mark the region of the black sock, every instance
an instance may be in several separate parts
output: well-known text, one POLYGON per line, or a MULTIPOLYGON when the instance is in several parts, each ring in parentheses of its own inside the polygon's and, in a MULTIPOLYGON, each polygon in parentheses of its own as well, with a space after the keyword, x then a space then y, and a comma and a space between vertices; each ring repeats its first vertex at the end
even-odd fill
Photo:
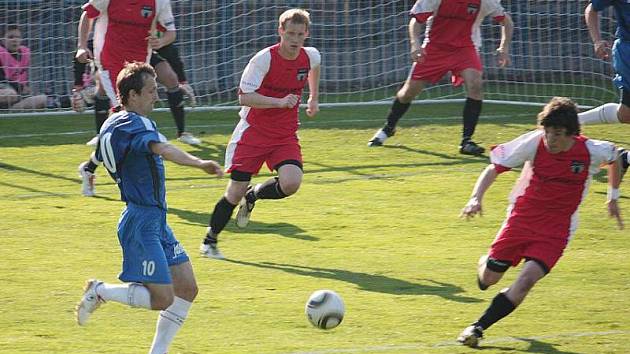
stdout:
POLYGON ((231 204, 224 196, 216 204, 209 223, 211 230, 206 237, 205 243, 209 243, 213 242, 207 238, 211 235, 214 235, 214 243, 216 243, 218 234, 223 230, 229 221, 231 217, 236 206, 231 204))
POLYGON ((182 89, 178 88, 172 92, 167 92, 167 96, 170 110, 175 121, 177 129, 177 136, 180 136, 185 130, 185 122, 184 99, 182 89))
POLYGON ((467 98, 465 102, 463 113, 463 126, 462 141, 467 141, 471 139, 475 131, 476 126, 478 122, 482 107, 482 100, 476 100, 471 98, 467 98))
POLYGON ((393 103, 387 118, 386 128, 389 128, 391 132, 396 126, 398 121, 404 114, 408 109, 412 103, 401 103, 397 97, 393 103))
POLYGON ((282 199, 288 196, 281 189, 278 177, 274 177, 266 181, 262 184, 254 195, 255 199, 282 199))
POLYGON ((500 292, 497 296, 495 296, 490 305, 485 312, 474 325, 482 327, 484 329, 488 328, 496 322, 510 314, 516 307, 507 297, 504 293, 500 292))
POLYGON ((95 118, 96 132, 99 133, 102 126, 105 121, 108 117, 110 106, 110 101, 108 97, 102 97, 96 96, 94 106, 95 118))
POLYGON ((98 166, 97 164, 96 164, 90 159, 86 165, 85 164, 84 170, 89 172, 93 174, 98 166))

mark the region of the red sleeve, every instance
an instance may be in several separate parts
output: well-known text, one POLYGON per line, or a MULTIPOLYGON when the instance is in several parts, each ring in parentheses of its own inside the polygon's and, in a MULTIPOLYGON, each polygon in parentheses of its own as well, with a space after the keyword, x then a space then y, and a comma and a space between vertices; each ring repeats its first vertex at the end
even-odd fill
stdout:
POLYGON ((156 27, 158 31, 162 32, 166 32, 168 30, 158 22, 156 27))
POLYGON ((493 17, 493 19, 496 23, 500 23, 504 21, 505 17, 505 15, 500 15, 502 16, 497 16, 493 17))
POLYGON ((425 23, 428 19, 434 13, 430 12, 423 12, 425 13, 420 13, 412 14, 413 17, 420 23, 425 23))
POLYGON ((511 170, 511 168, 498 164, 494 164, 495 170, 498 174, 500 174, 511 170))
POLYGON ((92 19, 96 18, 100 16, 100 13, 96 8, 89 4, 87 4, 84 8, 84 10, 89 18, 92 19))

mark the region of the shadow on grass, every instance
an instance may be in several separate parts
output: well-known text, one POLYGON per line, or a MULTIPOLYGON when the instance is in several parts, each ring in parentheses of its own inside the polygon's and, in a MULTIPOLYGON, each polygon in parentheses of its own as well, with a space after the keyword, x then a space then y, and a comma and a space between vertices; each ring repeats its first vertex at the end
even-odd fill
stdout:
POLYGON ((274 270, 279 270, 298 275, 337 280, 355 284, 362 290, 397 295, 431 295, 438 296, 451 301, 466 303, 473 303, 482 302, 482 300, 476 298, 460 295, 465 291, 460 287, 446 283, 428 279, 422 279, 423 283, 414 283, 378 274, 370 274, 339 269, 323 268, 266 262, 258 263, 227 259, 227 261, 238 264, 274 270))
MULTIPOLYGON (((308 241, 319 241, 319 238, 306 234, 304 229, 291 224, 282 222, 272 223, 267 223, 250 220, 250 221, 246 229, 242 229, 235 227, 232 219, 226 228, 226 230, 236 233, 259 234, 274 234, 284 237, 308 241)), ((204 212, 198 212, 174 208, 169 207, 168 213, 179 217, 194 225, 207 226, 212 211, 204 212)))
POLYGON ((526 349, 518 349, 509 347, 488 345, 483 345, 477 349, 481 351, 486 350, 496 350, 502 352, 516 352, 533 353, 556 354, 584 354, 578 352, 557 350, 554 346, 558 344, 546 343, 535 339, 527 338, 513 337, 516 339, 525 342, 529 343, 529 347, 526 349))

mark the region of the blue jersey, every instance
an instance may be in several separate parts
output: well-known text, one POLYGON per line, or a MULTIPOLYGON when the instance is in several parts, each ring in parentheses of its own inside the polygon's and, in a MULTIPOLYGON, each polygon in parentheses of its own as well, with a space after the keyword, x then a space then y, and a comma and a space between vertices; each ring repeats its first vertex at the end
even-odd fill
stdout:
POLYGON ((599 12, 605 9, 610 6, 613 6, 615 14, 617 20, 617 24, 616 37, 622 41, 630 41, 630 2, 626 0, 591 0, 592 7, 595 11, 599 12))
POLYGON ((164 166, 161 156, 151 153, 150 144, 154 142, 166 142, 166 138, 158 132, 155 122, 134 112, 121 111, 109 117, 102 126, 99 136, 99 145, 96 152, 96 158, 102 162, 120 189, 121 199, 127 203, 131 203, 142 206, 154 206, 166 210, 165 191, 165 175, 164 166))

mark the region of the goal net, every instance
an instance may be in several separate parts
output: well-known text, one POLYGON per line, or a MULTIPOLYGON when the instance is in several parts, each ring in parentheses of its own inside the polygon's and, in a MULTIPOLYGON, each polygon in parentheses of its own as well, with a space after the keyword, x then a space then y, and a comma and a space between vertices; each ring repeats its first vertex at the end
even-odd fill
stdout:
MULTIPOLYGON (((178 30, 177 43, 189 81, 197 95, 198 105, 209 109, 237 106, 237 86, 243 69, 253 54, 277 41, 277 19, 280 13, 290 7, 301 7, 310 10, 313 23, 308 44, 316 47, 322 52, 321 102, 328 104, 371 104, 388 103, 407 76, 410 68, 407 28, 409 20, 408 12, 414 2, 410 0, 381 1, 365 0, 323 1, 288 1, 254 0, 242 1, 190 0, 171 0, 178 30)), ((587 2, 571 0, 529 1, 503 1, 504 8, 513 16, 515 28, 511 49, 512 65, 505 69, 498 68, 493 53, 499 42, 501 27, 487 19, 482 28, 483 45, 480 51, 484 67, 486 99, 520 103, 541 103, 556 95, 572 96, 580 105, 596 105, 617 100, 617 93, 611 82, 613 72, 610 63, 595 58, 583 15, 587 2)), ((48 94, 52 104, 70 93, 72 86, 72 58, 76 49, 76 33, 82 0, 51 1, 35 0, 0 0, 0 26, 16 22, 22 28, 23 44, 31 48, 32 56, 30 80, 33 91, 48 94)), ((441 82, 426 89, 418 98, 419 102, 464 98, 463 88, 452 88, 446 76, 441 82)), ((601 14, 603 38, 613 39, 615 22, 609 10, 601 14)), ((13 113, 0 105, 0 114, 13 113)), ((54 108, 60 112, 69 108, 54 108)))

